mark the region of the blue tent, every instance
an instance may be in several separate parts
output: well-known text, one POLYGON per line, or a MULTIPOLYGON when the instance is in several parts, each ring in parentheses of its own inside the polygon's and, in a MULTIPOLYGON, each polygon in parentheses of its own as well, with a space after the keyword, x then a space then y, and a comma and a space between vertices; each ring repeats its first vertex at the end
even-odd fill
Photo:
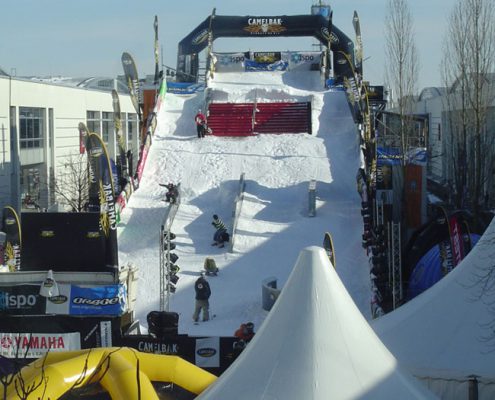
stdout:
MULTIPOLYGON (((406 297, 408 301, 415 297, 432 286, 441 279, 443 278, 442 265, 442 261, 440 251, 441 243, 431 248, 426 254, 424 254, 414 268, 410 279, 406 297)), ((481 235, 474 234, 470 235, 472 246, 474 246, 478 241, 481 235)))

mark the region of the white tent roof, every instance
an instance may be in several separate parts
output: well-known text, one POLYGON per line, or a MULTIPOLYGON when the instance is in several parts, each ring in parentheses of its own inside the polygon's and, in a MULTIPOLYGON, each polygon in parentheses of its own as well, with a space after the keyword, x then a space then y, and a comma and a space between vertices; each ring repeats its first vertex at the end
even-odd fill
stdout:
POLYGON ((466 377, 473 374, 483 377, 495 377, 495 358, 493 328, 494 315, 486 300, 493 302, 493 290, 484 285, 491 282, 492 288, 494 280, 481 279, 495 264, 495 223, 493 219, 484 235, 464 260, 442 280, 429 289, 396 310, 372 322, 372 326, 385 345, 400 362, 417 376, 448 376, 458 378, 466 377), (486 296, 479 297, 484 290, 486 296), (486 339, 491 336, 491 340, 486 339))
POLYGON ((279 298, 254 339, 229 369, 197 399, 219 400, 244 399, 326 399, 426 399, 437 398, 411 376, 399 369, 396 360, 379 340, 353 302, 321 247, 311 246, 301 252, 294 268, 279 298))

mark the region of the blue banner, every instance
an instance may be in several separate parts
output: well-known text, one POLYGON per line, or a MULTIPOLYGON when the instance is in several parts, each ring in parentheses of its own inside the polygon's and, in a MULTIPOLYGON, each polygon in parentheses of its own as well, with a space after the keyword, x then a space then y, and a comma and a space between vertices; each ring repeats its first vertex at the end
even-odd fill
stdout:
POLYGON ((401 165, 402 155, 400 148, 391 148, 377 147, 377 165, 401 165))
POLYGON ((283 60, 277 61, 273 63, 263 63, 245 59, 245 70, 248 71, 284 71, 286 70, 288 66, 288 62, 283 60))
POLYGON ((205 87, 204 83, 184 82, 167 82, 167 92, 177 94, 191 94, 203 91, 205 87))
POLYGON ((126 310, 126 290, 124 285, 111 285, 85 288, 72 284, 70 298, 71 296, 69 314, 74 315, 122 315, 126 310))

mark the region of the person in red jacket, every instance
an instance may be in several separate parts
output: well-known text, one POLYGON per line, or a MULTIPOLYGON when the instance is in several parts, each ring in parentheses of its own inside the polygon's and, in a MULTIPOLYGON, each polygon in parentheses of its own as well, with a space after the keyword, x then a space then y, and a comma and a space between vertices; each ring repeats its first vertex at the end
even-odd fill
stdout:
POLYGON ((201 109, 198 109, 198 113, 196 114, 195 119, 197 131, 198 138, 203 138, 205 135, 207 128, 206 122, 207 123, 205 115, 202 113, 201 109))
POLYGON ((251 322, 247 322, 249 323, 244 323, 240 325, 239 329, 235 330, 234 336, 241 340, 242 340, 247 343, 248 342, 253 338, 255 334, 254 329, 254 324, 251 322))

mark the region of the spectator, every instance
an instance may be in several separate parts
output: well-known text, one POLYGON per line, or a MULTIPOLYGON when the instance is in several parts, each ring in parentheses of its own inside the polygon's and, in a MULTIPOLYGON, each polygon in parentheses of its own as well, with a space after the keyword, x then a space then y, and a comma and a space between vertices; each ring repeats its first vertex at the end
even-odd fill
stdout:
POLYGON ((235 330, 234 336, 242 340, 247 343, 248 342, 253 338, 255 334, 254 329, 254 324, 251 322, 247 322, 249 323, 244 323, 240 325, 239 329, 235 330))
POLYGON ((198 109, 198 112, 195 117, 195 121, 196 125, 198 138, 203 138, 205 135, 207 128, 205 115, 202 113, 201 109, 198 109))
POLYGON ((193 317, 194 322, 198 322, 200 314, 202 310, 203 316, 203 321, 209 321, 209 300, 211 293, 209 284, 205 278, 204 273, 201 273, 200 277, 196 280, 195 285, 195 308, 194 312, 193 317))

